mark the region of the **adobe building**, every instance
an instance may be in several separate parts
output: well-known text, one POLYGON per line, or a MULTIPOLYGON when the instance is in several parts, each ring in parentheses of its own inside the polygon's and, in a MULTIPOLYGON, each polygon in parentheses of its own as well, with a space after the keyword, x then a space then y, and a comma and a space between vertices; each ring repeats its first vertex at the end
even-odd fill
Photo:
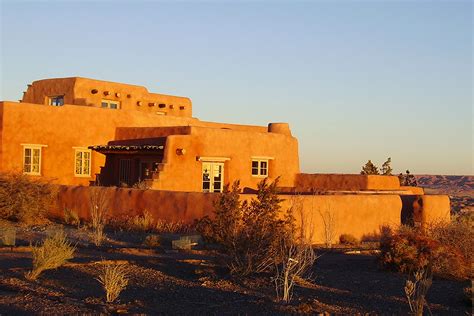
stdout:
MULTIPOLYGON (((413 205, 423 204, 426 213, 429 206, 432 216, 449 216, 449 198, 425 196, 421 187, 401 187, 396 176, 374 176, 300 173, 298 143, 287 123, 270 123, 266 126, 254 126, 219 123, 202 121, 192 116, 192 103, 189 98, 148 92, 145 87, 77 77, 37 80, 29 85, 19 102, 0 101, 0 172, 19 172, 36 177, 41 177, 65 186, 88 186, 92 185, 148 188, 159 191, 206 193, 221 192, 224 184, 239 180, 243 188, 251 192, 263 178, 275 179, 280 176, 281 193, 321 194, 332 198, 340 209, 361 209, 372 212, 392 206, 396 215, 390 215, 399 222, 403 207, 413 209, 413 205), (348 202, 352 195, 355 202, 348 202)), ((380 214, 376 214, 378 222, 384 222, 380 214)))

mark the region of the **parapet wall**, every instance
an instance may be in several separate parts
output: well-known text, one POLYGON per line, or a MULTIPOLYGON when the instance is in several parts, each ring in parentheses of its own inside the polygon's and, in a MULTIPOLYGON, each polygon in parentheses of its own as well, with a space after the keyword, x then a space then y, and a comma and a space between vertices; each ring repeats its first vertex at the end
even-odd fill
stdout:
MULTIPOLYGON (((360 239, 369 239, 378 235, 382 226, 399 226, 402 219, 402 198, 397 195, 382 195, 370 194, 366 195, 346 194, 342 195, 281 195, 282 203, 282 210, 286 211, 293 205, 298 226, 305 225, 306 231, 311 232, 313 243, 318 244, 324 243, 326 227, 330 223, 332 230, 332 239, 335 243, 341 234, 351 234, 360 239)), ((110 211, 109 216, 113 218, 128 217, 142 214, 145 210, 151 213, 154 218, 169 221, 182 221, 188 224, 206 215, 213 216, 213 203, 219 194, 208 193, 182 192, 99 187, 98 189, 108 202, 110 211)), ((412 203, 419 198, 415 195, 411 202, 404 201, 403 206, 405 212, 416 211, 424 223, 449 220, 449 198, 445 196, 420 196, 421 204, 412 203)), ((90 209, 90 195, 91 187, 75 186, 61 186, 59 191, 58 208, 54 215, 62 217, 65 208, 76 211, 81 218, 89 219, 90 209)), ((241 196, 241 200, 251 200, 255 195, 246 194, 241 196)))
POLYGON ((346 191, 381 190, 400 190, 400 186, 398 178, 395 176, 367 175, 349 174, 307 174, 301 173, 296 176, 295 185, 295 191, 300 192, 307 192, 333 190, 346 191))

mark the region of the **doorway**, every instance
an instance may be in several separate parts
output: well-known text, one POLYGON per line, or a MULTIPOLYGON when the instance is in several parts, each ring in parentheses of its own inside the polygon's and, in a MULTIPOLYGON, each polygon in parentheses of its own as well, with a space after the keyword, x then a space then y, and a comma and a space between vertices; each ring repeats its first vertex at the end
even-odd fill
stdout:
POLYGON ((224 173, 224 163, 218 162, 202 162, 202 188, 203 192, 222 192, 223 187, 224 173))

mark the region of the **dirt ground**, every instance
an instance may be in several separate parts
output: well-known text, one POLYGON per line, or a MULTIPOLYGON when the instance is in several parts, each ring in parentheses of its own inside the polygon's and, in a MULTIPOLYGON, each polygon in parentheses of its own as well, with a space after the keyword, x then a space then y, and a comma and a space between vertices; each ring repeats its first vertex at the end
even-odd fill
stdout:
MULTIPOLYGON (((409 310, 403 293, 404 275, 380 270, 374 254, 351 254, 340 251, 321 252, 313 270, 313 282, 304 283, 296 289, 293 302, 286 305, 275 301, 274 289, 269 276, 263 276, 249 280, 232 279, 221 264, 219 255, 210 250, 172 250, 169 246, 150 248, 142 245, 147 234, 126 232, 108 233, 109 239, 103 247, 98 248, 88 242, 86 231, 68 227, 65 232, 77 247, 75 258, 65 266, 45 272, 35 281, 25 279, 24 274, 31 268, 32 262, 28 245, 44 237, 51 228, 39 227, 32 229, 20 229, 17 236, 17 248, 0 247, 0 315, 63 314, 81 313, 96 314, 196 314, 215 315, 232 314, 271 315, 305 313, 310 314, 327 313, 350 314, 360 313, 381 314, 407 314, 409 310), (114 260, 118 263, 128 262, 129 284, 115 304, 105 304, 104 293, 96 278, 102 266, 101 260, 114 260)), ((440 279, 435 279, 427 297, 434 315, 471 315, 471 309, 463 299, 463 287, 468 285, 464 282, 440 279)))

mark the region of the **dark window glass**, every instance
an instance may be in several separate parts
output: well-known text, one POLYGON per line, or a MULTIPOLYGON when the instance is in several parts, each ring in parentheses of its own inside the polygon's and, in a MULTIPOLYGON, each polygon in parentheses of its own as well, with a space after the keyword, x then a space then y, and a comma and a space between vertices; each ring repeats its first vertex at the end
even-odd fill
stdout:
POLYGON ((252 161, 252 175, 258 175, 258 161, 252 161))
POLYGON ((56 96, 54 97, 50 97, 50 105, 55 106, 60 106, 64 105, 64 96, 56 96))

